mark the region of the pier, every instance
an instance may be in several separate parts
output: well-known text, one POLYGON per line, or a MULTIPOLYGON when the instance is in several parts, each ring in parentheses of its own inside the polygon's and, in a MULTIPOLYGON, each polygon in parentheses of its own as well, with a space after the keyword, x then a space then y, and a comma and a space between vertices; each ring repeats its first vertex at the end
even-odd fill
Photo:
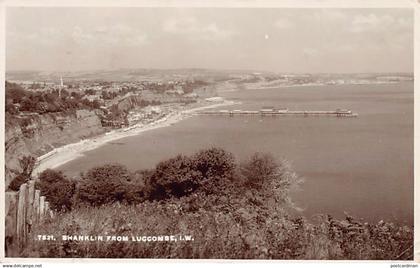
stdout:
POLYGON ((200 111, 195 114, 202 115, 224 115, 228 116, 243 115, 248 115, 271 116, 288 116, 292 115, 299 116, 297 115, 308 116, 324 116, 347 117, 357 117, 358 114, 346 109, 339 109, 328 111, 312 111, 302 110, 290 111, 287 109, 262 109, 258 110, 230 110, 208 111, 200 111))

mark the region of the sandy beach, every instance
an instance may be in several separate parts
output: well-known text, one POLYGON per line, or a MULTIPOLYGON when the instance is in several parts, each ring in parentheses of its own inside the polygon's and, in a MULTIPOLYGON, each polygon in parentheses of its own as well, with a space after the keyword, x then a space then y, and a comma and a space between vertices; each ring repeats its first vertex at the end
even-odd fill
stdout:
POLYGON ((78 142, 66 145, 56 148, 49 152, 37 158, 37 164, 32 174, 36 177, 44 170, 50 168, 56 168, 70 161, 82 156, 86 152, 99 147, 109 142, 123 138, 140 134, 147 131, 172 125, 182 120, 193 116, 195 112, 206 109, 217 108, 217 107, 233 105, 239 103, 234 101, 224 100, 223 102, 213 103, 208 102, 207 105, 173 112, 164 116, 164 117, 150 123, 146 124, 141 123, 125 128, 113 130, 102 135, 87 139, 82 140, 78 142))

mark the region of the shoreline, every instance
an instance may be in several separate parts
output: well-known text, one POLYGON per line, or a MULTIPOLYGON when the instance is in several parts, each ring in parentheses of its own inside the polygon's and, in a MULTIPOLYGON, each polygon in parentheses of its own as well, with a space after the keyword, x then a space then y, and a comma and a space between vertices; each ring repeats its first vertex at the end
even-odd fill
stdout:
POLYGON ((43 171, 50 168, 51 169, 56 168, 68 162, 83 156, 85 152, 93 150, 110 142, 123 138, 137 135, 147 131, 170 126, 183 120, 194 116, 194 113, 198 111, 208 109, 239 104, 239 102, 227 100, 223 100, 223 102, 213 103, 206 103, 207 105, 197 107, 178 110, 170 113, 159 119, 148 124, 139 123, 125 128, 113 130, 92 138, 84 139, 78 142, 65 145, 58 147, 47 153, 38 157, 36 166, 33 171, 33 176, 36 177, 43 171))
POLYGON ((302 88, 307 87, 314 86, 312 87, 325 86, 335 86, 356 85, 376 85, 393 84, 397 84, 405 81, 392 81, 390 82, 386 82, 364 83, 354 83, 334 84, 316 83, 294 84, 284 84, 278 85, 262 84, 264 83, 257 84, 253 87, 248 86, 248 85, 241 89, 237 87, 233 88, 225 89, 220 89, 219 92, 235 92, 243 90, 246 91, 250 90, 271 89, 293 88, 297 88, 302 87, 302 88))

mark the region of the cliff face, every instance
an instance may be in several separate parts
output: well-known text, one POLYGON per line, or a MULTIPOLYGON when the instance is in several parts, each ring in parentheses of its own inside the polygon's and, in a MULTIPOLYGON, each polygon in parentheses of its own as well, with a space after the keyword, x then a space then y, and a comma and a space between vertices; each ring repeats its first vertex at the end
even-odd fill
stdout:
POLYGON ((99 118, 94 111, 83 110, 79 110, 71 114, 58 113, 41 115, 33 115, 22 118, 15 117, 6 119, 5 136, 5 185, 7 187, 16 174, 20 172, 19 159, 26 155, 32 155, 37 157, 50 151, 54 148, 79 141, 79 140, 101 134, 106 131, 102 126, 99 118))
POLYGON ((125 98, 118 102, 117 106, 119 110, 127 112, 128 111, 136 107, 142 100, 143 99, 139 96, 133 95, 135 96, 130 96, 125 98))

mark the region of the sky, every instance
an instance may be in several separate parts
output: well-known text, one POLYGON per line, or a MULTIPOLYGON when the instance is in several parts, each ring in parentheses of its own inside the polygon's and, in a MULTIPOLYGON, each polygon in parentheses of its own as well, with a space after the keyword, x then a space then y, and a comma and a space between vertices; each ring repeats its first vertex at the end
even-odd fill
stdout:
POLYGON ((413 38, 413 11, 408 9, 335 9, 249 8, 205 8, 81 7, 9 7, 6 12, 6 70, 78 71, 129 68, 155 68, 162 69, 195 68, 256 70, 292 73, 350 73, 373 72, 412 72, 414 63, 413 38))

